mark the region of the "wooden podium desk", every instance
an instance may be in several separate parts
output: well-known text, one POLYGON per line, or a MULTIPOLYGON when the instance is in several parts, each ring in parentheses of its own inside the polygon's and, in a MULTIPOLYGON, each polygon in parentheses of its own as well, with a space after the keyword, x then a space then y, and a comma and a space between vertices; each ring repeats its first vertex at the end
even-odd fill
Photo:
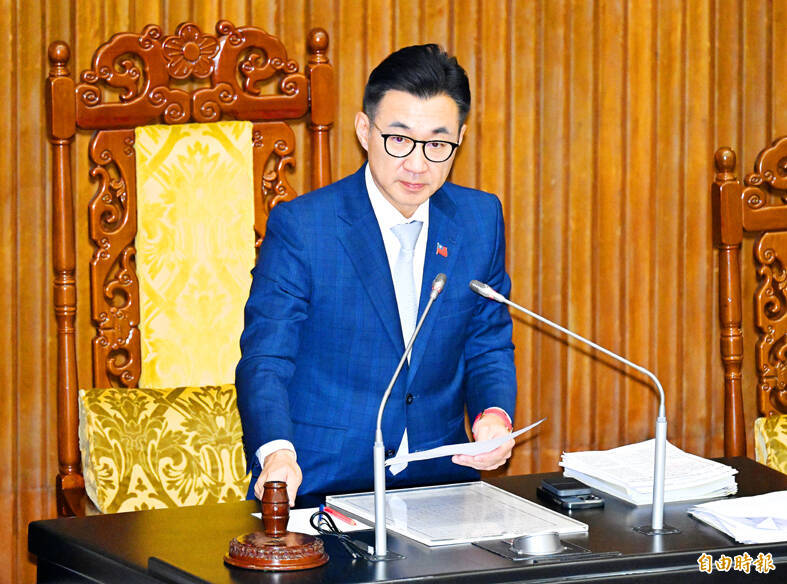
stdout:
MULTIPOLYGON (((249 515, 259 507, 253 502, 245 502, 31 522, 29 529, 29 551, 38 557, 38 582, 211 583, 280 583, 455 582, 630 582, 787 582, 787 542, 758 545, 741 545, 719 532, 687 515, 688 502, 665 505, 665 523, 681 529, 681 534, 650 537, 632 531, 632 527, 650 524, 650 505, 636 507, 607 495, 605 508, 574 512, 571 516, 590 525, 588 534, 563 537, 593 552, 620 552, 618 556, 565 562, 528 564, 509 560, 469 544, 432 549, 389 532, 389 549, 407 556, 404 560, 376 563, 353 559, 331 538, 325 538, 331 561, 325 566, 306 571, 289 573, 256 572, 224 566, 222 558, 232 537, 262 528, 260 522, 249 515), (747 553, 754 559, 761 553, 771 554, 774 568, 759 574, 752 563, 749 575, 741 571, 702 573, 697 559, 704 553, 719 561, 722 554, 730 558, 747 553)), ((719 459, 738 469, 739 497, 787 489, 787 476, 745 458, 719 459)), ((536 488, 544 476, 557 476, 559 472, 493 479, 489 482, 536 502, 536 488)), ((373 543, 373 531, 356 532, 357 538, 373 543)))

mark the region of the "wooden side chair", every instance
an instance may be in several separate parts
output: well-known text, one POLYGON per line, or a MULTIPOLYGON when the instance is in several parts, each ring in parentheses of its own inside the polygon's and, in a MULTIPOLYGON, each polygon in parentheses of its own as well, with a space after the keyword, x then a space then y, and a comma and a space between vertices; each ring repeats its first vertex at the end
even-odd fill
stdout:
POLYGON ((239 416, 235 407, 234 368, 238 359, 243 305, 248 294, 256 248, 263 239, 268 212, 277 203, 297 196, 288 179, 295 163, 296 143, 291 123, 306 118, 311 144, 311 188, 330 183, 329 131, 334 120, 335 98, 333 69, 327 57, 328 35, 320 28, 308 34, 308 59, 302 72, 278 39, 255 27, 239 27, 220 20, 213 35, 185 22, 169 35, 156 25, 114 35, 94 52, 92 64, 76 81, 67 70, 71 51, 64 41, 50 44, 47 107, 52 156, 54 307, 57 324, 58 474, 56 481, 59 514, 83 514, 86 490, 101 512, 221 501, 245 496, 246 482, 239 416), (92 334, 92 380, 77 379, 77 278, 88 278, 92 334), (87 151, 97 189, 87 208, 74 208, 72 145, 78 133, 92 133, 87 151), (90 264, 77 267, 78 249, 90 246, 90 264))
POLYGON ((782 137, 757 155, 753 172, 740 181, 735 177, 736 155, 730 148, 720 148, 715 155, 716 176, 711 188, 716 241, 719 251, 719 315, 721 327, 721 352, 724 369, 725 401, 725 456, 746 456, 746 444, 742 389, 742 370, 744 339, 742 330, 741 249, 745 233, 756 234, 753 247, 757 275, 757 286, 754 298, 754 324, 759 333, 754 352, 757 381, 756 389, 759 418, 754 422, 755 454, 758 461, 787 473, 787 137, 782 137))

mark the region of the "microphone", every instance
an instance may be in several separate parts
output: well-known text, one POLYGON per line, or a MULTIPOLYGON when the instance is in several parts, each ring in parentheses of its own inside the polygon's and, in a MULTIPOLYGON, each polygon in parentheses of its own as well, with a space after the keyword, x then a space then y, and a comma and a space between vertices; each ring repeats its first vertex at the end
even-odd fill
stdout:
POLYGON ((660 397, 660 402, 655 431, 654 475, 652 511, 652 524, 648 526, 635 527, 634 530, 647 535, 663 535, 677 533, 681 531, 671 526, 665 526, 663 522, 664 490, 667 425, 665 403, 665 394, 660 382, 652 372, 593 342, 509 300, 488 285, 477 280, 472 280, 469 285, 471 290, 481 296, 508 305, 549 326, 589 346, 647 376, 654 384, 658 390, 660 397))
POLYGON ((433 281, 430 294, 430 299, 433 300, 441 293, 445 285, 447 279, 445 273, 439 273, 433 281))
POLYGON ((408 343, 396 369, 385 391, 380 404, 377 417, 375 439, 373 448, 375 527, 375 543, 374 560, 382 560, 399 559, 403 557, 398 554, 389 553, 387 549, 387 536, 385 514, 385 452, 381 427, 382 418, 384 409, 393 387, 407 358, 411 353, 414 342, 433 303, 445 286, 447 276, 443 273, 439 273, 433 280, 428 302, 420 319, 408 343))

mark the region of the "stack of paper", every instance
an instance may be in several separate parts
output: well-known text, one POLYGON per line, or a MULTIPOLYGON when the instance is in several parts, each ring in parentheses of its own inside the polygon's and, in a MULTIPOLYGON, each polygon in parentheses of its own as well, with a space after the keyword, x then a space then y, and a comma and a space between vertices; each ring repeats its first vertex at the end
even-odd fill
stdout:
POLYGON ((778 491, 762 495, 709 502, 688 508, 689 514, 734 538, 737 542, 745 544, 770 543, 780 541, 787 541, 787 491, 778 491))
MULTIPOLYGON (((563 453, 560 464, 564 469, 564 476, 573 477, 590 486, 637 505, 652 503, 654 459, 654 439, 605 451, 594 451, 563 453)), ((664 502, 669 502, 726 496, 737 492, 737 485, 733 476, 738 471, 731 467, 687 453, 667 442, 666 450, 664 502)))

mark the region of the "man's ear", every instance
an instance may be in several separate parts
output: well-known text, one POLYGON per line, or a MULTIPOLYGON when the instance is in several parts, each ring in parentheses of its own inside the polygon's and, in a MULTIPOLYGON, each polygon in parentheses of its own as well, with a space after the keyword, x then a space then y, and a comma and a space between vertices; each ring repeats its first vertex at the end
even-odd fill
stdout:
POLYGON ((363 112, 358 112, 356 115, 354 124, 357 138, 364 150, 368 151, 368 144, 370 128, 370 122, 368 116, 363 112))
POLYGON ((460 130, 459 138, 458 139, 458 143, 461 144, 463 140, 464 135, 467 129, 467 124, 463 124, 460 130))

